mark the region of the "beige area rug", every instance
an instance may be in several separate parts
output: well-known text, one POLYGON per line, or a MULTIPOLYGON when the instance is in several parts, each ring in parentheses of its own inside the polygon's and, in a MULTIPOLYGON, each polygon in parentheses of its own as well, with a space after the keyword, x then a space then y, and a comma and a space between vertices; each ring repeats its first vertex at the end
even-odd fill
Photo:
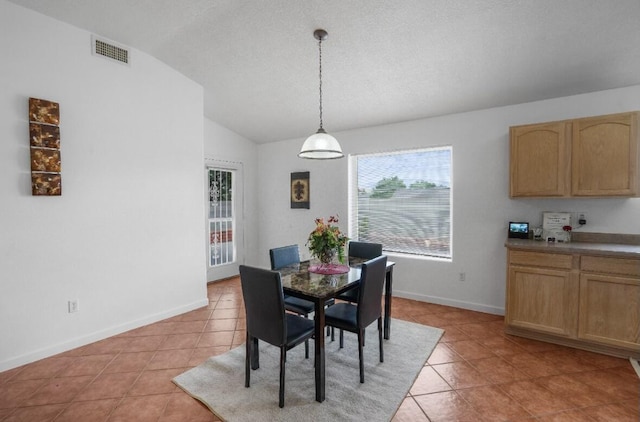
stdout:
POLYGON ((173 381, 186 392, 206 405, 212 412, 225 421, 264 421, 268 420, 289 421, 389 421, 394 415, 444 331, 440 329, 398 320, 392 320, 390 340, 384 340, 384 363, 379 362, 377 329, 374 323, 367 330, 364 352, 365 366, 365 383, 360 385, 356 334, 344 332, 344 349, 339 349, 337 332, 335 343, 326 338, 326 399, 322 404, 315 401, 313 353, 308 360, 304 358, 304 345, 298 346, 287 353, 285 392, 285 408, 278 408, 279 349, 260 341, 260 368, 251 372, 251 388, 244 388, 244 367, 245 345, 238 347, 222 355, 210 358, 200 365, 176 377, 173 381))

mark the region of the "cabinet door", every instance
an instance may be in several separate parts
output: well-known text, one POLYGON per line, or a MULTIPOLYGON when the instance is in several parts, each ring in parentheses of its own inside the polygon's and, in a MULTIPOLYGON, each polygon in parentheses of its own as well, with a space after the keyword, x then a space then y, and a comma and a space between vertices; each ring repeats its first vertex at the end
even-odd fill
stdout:
POLYGON ((510 266, 509 271, 507 291, 507 306, 505 318, 506 324, 513 326, 561 336, 575 338, 577 322, 578 284, 577 276, 574 277, 570 271, 517 266, 510 266))
POLYGON ((628 113, 575 120, 573 124, 572 147, 572 195, 579 196, 636 196, 638 192, 638 134, 637 127, 638 113, 628 113))
POLYGON ((640 280, 638 279, 589 274, 582 274, 580 281, 580 300, 578 337, 583 339, 602 344, 625 348, 640 352, 640 280))
POLYGON ((567 122, 549 123, 510 127, 510 197, 568 196, 570 189, 570 134, 571 124, 567 122))

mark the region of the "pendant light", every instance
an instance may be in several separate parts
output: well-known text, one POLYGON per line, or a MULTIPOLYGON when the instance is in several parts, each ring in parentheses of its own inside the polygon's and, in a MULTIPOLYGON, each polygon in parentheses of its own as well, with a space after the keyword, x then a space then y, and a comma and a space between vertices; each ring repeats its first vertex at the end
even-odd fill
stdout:
POLYGON ((324 29, 318 29, 314 31, 314 38, 318 40, 319 58, 319 107, 320 125, 318 131, 314 134, 308 137, 304 143, 298 155, 299 157, 309 159, 334 159, 344 157, 342 150, 336 138, 329 134, 323 129, 322 106, 322 41, 327 40, 328 34, 324 29))

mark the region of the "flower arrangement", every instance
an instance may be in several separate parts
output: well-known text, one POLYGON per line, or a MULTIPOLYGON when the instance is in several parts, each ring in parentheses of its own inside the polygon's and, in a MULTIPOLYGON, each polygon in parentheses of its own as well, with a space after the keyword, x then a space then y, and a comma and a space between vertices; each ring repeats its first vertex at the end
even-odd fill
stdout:
POLYGON ((337 254, 339 262, 344 263, 345 256, 344 247, 348 241, 348 237, 344 235, 336 224, 338 223, 338 216, 330 216, 326 224, 323 218, 315 218, 316 228, 310 234, 306 243, 312 255, 320 260, 324 264, 329 264, 337 254))

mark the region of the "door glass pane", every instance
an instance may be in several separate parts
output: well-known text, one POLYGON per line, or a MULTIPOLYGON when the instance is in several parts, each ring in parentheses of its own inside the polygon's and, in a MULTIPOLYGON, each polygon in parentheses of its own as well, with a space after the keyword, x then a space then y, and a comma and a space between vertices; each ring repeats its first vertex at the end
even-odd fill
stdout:
POLYGON ((234 217, 233 190, 233 171, 212 168, 208 170, 209 176, 209 250, 210 261, 208 265, 213 266, 231 263, 235 261, 235 245, 233 240, 233 236, 235 221, 234 217))

